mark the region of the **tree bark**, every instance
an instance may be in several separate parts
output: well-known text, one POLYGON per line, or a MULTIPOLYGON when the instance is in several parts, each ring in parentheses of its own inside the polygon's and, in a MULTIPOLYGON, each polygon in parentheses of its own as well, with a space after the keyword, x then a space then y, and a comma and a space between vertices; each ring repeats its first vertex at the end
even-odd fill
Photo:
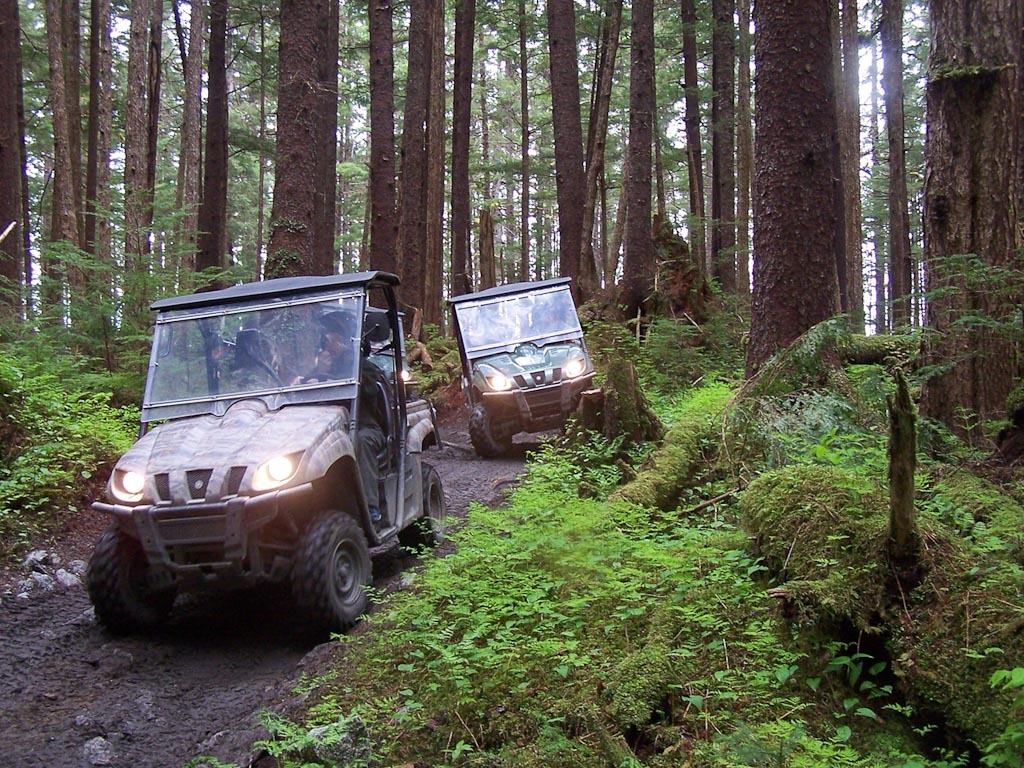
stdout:
POLYGON ((685 93, 685 125, 687 141, 687 158, 689 185, 689 227, 691 235, 691 249, 702 269, 707 270, 707 255, 705 235, 704 177, 700 128, 701 121, 700 110, 698 71, 699 64, 696 33, 697 21, 695 0, 681 0, 681 12, 683 31, 684 83, 685 93))
POLYGON ((125 220, 125 265, 128 279, 125 291, 125 312, 127 319, 137 324, 142 323, 148 304, 145 276, 148 272, 147 255, 148 232, 146 212, 150 203, 146 181, 146 164, 148 140, 147 121, 148 90, 147 73, 148 32, 152 6, 150 0, 131 0, 130 9, 127 85, 125 104, 124 170, 125 220))
POLYGON ((318 81, 316 36, 309 33, 324 23, 320 0, 284 0, 281 5, 279 55, 279 83, 275 187, 270 227, 271 231, 265 270, 267 278, 325 273, 314 254, 314 185, 309 180, 319 178, 316 151, 318 134, 316 125, 320 105, 314 87, 318 81))
POLYGON ((863 233, 860 194, 860 97, 858 22, 858 4, 856 0, 842 0, 841 33, 842 68, 839 117, 839 138, 841 154, 845 236, 845 269, 847 282, 848 310, 853 330, 862 332, 864 327, 863 266, 862 245, 863 233))
POLYGON ((525 281, 529 279, 530 233, 530 182, 531 178, 530 151, 530 123, 527 36, 527 22, 525 0, 518 0, 518 41, 520 108, 521 125, 520 130, 520 213, 519 228, 520 250, 519 280, 525 281))
POLYGON ((579 86, 577 45, 574 4, 572 0, 549 0, 547 7, 550 71, 559 229, 559 262, 562 276, 574 278, 573 291, 575 298, 579 299, 580 254, 583 231, 583 200, 580 193, 585 184, 579 86))
POLYGON ((316 149, 317 181, 314 192, 313 235, 312 249, 316 274, 337 273, 337 251, 335 245, 335 230, 337 206, 338 120, 338 80, 339 12, 338 0, 320 0, 319 12, 324 21, 317 29, 317 86, 316 90, 318 118, 316 122, 316 149))
POLYGON ((651 178, 651 141, 655 106, 653 45, 654 41, 653 0, 636 0, 632 5, 630 99, 628 165, 629 172, 624 189, 627 199, 626 226, 626 248, 621 302, 628 318, 645 310, 647 300, 652 290, 655 267, 652 233, 651 178))
POLYGON ((370 231, 369 262, 370 268, 393 272, 398 272, 396 210, 396 180, 395 158, 393 24, 393 6, 390 0, 369 3, 370 59, 370 175, 369 186, 370 208, 370 231))
POLYGON ((183 74, 182 119, 179 163, 175 204, 180 217, 175 226, 175 240, 183 262, 182 267, 185 272, 194 271, 198 228, 198 212, 200 200, 202 130, 201 120, 202 59, 206 9, 203 0, 196 0, 190 4, 188 36, 186 43, 180 17, 179 0, 173 0, 173 8, 178 35, 183 74))
POLYGON ((828 0, 798 3, 793 1, 755 5, 755 48, 757 77, 754 218, 754 287, 746 372, 750 376, 777 351, 792 342, 806 330, 836 313, 837 282, 835 252, 838 223, 833 203, 838 181, 833 178, 836 136, 833 66, 828 0))
POLYGON ((20 316, 22 305, 21 293, 25 284, 22 271, 23 251, 21 197, 20 131, 18 117, 20 70, 19 12, 17 0, 0 0, 0 233, 7 233, 0 242, 0 319, 20 316))
POLYGON ((480 289, 493 288, 496 284, 495 277, 494 228, 490 207, 483 207, 480 212, 480 243, 479 247, 480 275, 480 289))
MULTIPOLYGON (((594 243, 595 227, 595 214, 598 196, 598 180, 603 176, 605 147, 607 136, 612 86, 618 47, 622 12, 622 0, 612 0, 604 21, 600 61, 596 74, 597 82, 589 121, 583 210, 580 266, 582 294, 590 294, 606 277, 603 267, 603 260, 595 257, 594 243)), ((611 281, 613 275, 606 278, 611 281)))
POLYGON ((227 234, 228 114, 226 43, 227 13, 227 0, 210 0, 210 35, 207 83, 207 120, 205 143, 205 165, 203 195, 198 213, 198 234, 195 266, 198 273, 210 270, 204 281, 204 287, 215 288, 223 287, 223 281, 214 276, 226 267, 227 234))
POLYGON ((928 326, 933 329, 925 358, 947 368, 924 383, 921 412, 944 422, 966 438, 976 435, 960 417, 962 409, 983 422, 1004 416, 1006 396, 1013 385, 1018 347, 1003 329, 1017 327, 1020 316, 1020 287, 1008 284, 1007 277, 1018 269, 1022 239, 1021 212, 1024 208, 1022 126, 1022 109, 1021 32, 1024 10, 1018 0, 975 0, 971 3, 932 0, 930 17, 932 38, 927 95, 926 170, 924 196, 924 252, 928 281, 928 326))
POLYGON ((455 18, 455 44, 453 98, 452 155, 452 194, 451 211, 452 218, 451 293, 456 296, 471 292, 471 281, 468 272, 471 232, 471 205, 469 163, 475 28, 475 0, 458 0, 455 18))
POLYGON ((735 82, 734 77, 735 55, 735 29, 734 22, 735 0, 713 0, 713 42, 712 85, 713 89, 711 126, 712 134, 711 244, 712 272, 726 294, 736 294, 735 247, 736 243, 735 222, 735 82))
POLYGON ((738 75, 737 82, 737 203, 736 228, 736 290, 738 295, 750 297, 750 197, 753 169, 753 127, 751 105, 751 49, 750 26, 751 0, 740 0, 738 7, 739 28, 737 42, 738 75))
POLYGON ((445 25, 443 0, 434 0, 431 7, 430 42, 432 48, 429 87, 426 143, 427 163, 425 204, 426 208, 426 248, 424 256, 423 303, 423 322, 443 327, 443 261, 443 229, 446 225, 444 214, 445 202, 445 125, 446 121, 445 100, 445 52, 444 39, 445 25))
POLYGON ((903 0, 882 0, 880 30, 883 65, 883 86, 888 146, 889 264, 889 279, 892 308, 892 327, 911 324, 912 313, 912 268, 905 154, 903 70, 903 0))
POLYGON ((889 527, 890 553, 895 561, 904 564, 912 561, 917 551, 918 541, 914 503, 915 494, 914 477, 916 462, 915 412, 906 381, 901 372, 897 371, 896 376, 897 389, 894 396, 888 398, 889 433, 888 453, 889 474, 890 523, 889 527))

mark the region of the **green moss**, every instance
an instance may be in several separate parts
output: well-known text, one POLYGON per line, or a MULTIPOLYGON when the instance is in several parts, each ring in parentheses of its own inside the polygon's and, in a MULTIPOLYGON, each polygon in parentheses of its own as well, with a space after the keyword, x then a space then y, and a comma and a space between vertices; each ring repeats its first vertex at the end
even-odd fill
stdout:
POLYGON ((965 470, 936 468, 932 470, 931 485, 922 505, 922 513, 946 525, 984 552, 1004 554, 1018 564, 1024 565, 1024 506, 994 483, 965 470))
POLYGON ((611 498, 631 502, 650 509, 671 510, 678 504, 681 490, 688 485, 704 461, 703 443, 718 425, 722 410, 733 392, 723 385, 703 388, 691 398, 679 414, 675 423, 668 431, 661 447, 650 455, 634 480, 617 491, 611 498))
POLYGON ((744 526, 755 536, 758 549, 770 571, 777 575, 790 602, 806 622, 849 619, 862 629, 871 629, 882 606, 887 569, 885 554, 887 531, 886 499, 880 489, 862 477, 830 467, 810 465, 789 467, 759 476, 741 496, 739 506, 744 526))
POLYGON ((625 657, 618 665, 610 677, 608 688, 610 695, 609 713, 617 726, 621 729, 640 727, 651 723, 664 708, 669 695, 669 687, 674 679, 672 667, 669 658, 669 647, 660 643, 651 643, 625 657))

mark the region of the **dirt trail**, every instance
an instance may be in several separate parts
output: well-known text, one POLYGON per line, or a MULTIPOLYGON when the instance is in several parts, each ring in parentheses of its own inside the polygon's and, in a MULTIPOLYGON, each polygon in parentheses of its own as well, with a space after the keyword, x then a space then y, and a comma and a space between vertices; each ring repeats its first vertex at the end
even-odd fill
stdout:
MULTIPOLYGON (((292 626, 286 593, 268 589, 228 594, 213 593, 176 606, 171 622, 158 635, 117 639, 97 626, 84 586, 62 573, 50 592, 38 585, 19 598, 19 584, 31 575, 21 571, 0 586, 0 763, 17 768, 86 768, 178 768, 200 754, 245 767, 250 763, 252 742, 264 735, 257 722, 260 710, 287 700, 303 671, 315 671, 331 645, 292 626)), ((450 514, 462 515, 470 502, 497 503, 522 468, 526 444, 518 444, 515 458, 485 462, 475 457, 459 420, 444 426, 445 448, 424 454, 440 473, 450 514)), ((386 591, 397 589, 403 572, 417 565, 414 558, 396 553, 375 562, 375 586, 386 591)), ((74 558, 88 558, 82 543, 62 540, 46 547, 61 563, 42 564, 38 571, 75 573, 74 558)))

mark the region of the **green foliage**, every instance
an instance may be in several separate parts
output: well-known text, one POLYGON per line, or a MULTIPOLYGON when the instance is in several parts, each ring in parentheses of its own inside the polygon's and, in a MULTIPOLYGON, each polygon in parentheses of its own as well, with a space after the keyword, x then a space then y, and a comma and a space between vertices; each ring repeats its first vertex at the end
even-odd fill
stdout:
POLYGON ((984 766, 1006 766, 1010 768, 1019 768, 1024 765, 1024 667, 1017 667, 1011 670, 1001 669, 993 673, 990 680, 992 688, 1015 694, 1005 729, 985 749, 985 756, 981 759, 984 766))
POLYGON ((67 390, 68 383, 54 374, 32 368, 6 353, 0 353, 0 490, 0 555, 7 555, 23 546, 45 526, 57 520, 60 513, 89 496, 105 479, 109 464, 131 445, 132 438, 131 422, 137 418, 137 411, 110 408, 108 394, 67 390))

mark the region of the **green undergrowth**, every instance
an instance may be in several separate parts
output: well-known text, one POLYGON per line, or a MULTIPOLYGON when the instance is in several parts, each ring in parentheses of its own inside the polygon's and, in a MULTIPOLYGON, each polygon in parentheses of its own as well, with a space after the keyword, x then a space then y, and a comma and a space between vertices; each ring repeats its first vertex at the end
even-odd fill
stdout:
POLYGON ((474 508, 454 535, 456 550, 444 558, 427 558, 407 589, 391 597, 369 621, 369 630, 344 638, 332 672, 306 684, 310 705, 302 724, 270 719, 277 737, 265 745, 287 765, 574 767, 611 766, 938 766, 944 763, 917 756, 919 745, 886 677, 887 664, 854 644, 819 636, 812 642, 794 630, 767 589, 766 566, 729 504, 708 507, 698 514, 653 512, 634 503, 579 497, 580 482, 609 488, 592 477, 607 451, 598 450, 581 479, 579 455, 551 446, 530 463, 526 478, 502 509, 474 508), (340 731, 359 746, 358 760, 324 748, 324 738, 340 731))
POLYGON ((19 553, 39 534, 57 525, 102 487, 113 461, 131 445, 137 417, 136 409, 116 409, 109 405, 110 395, 70 388, 82 384, 80 379, 71 382, 24 359, 0 352, 0 560, 19 553))

